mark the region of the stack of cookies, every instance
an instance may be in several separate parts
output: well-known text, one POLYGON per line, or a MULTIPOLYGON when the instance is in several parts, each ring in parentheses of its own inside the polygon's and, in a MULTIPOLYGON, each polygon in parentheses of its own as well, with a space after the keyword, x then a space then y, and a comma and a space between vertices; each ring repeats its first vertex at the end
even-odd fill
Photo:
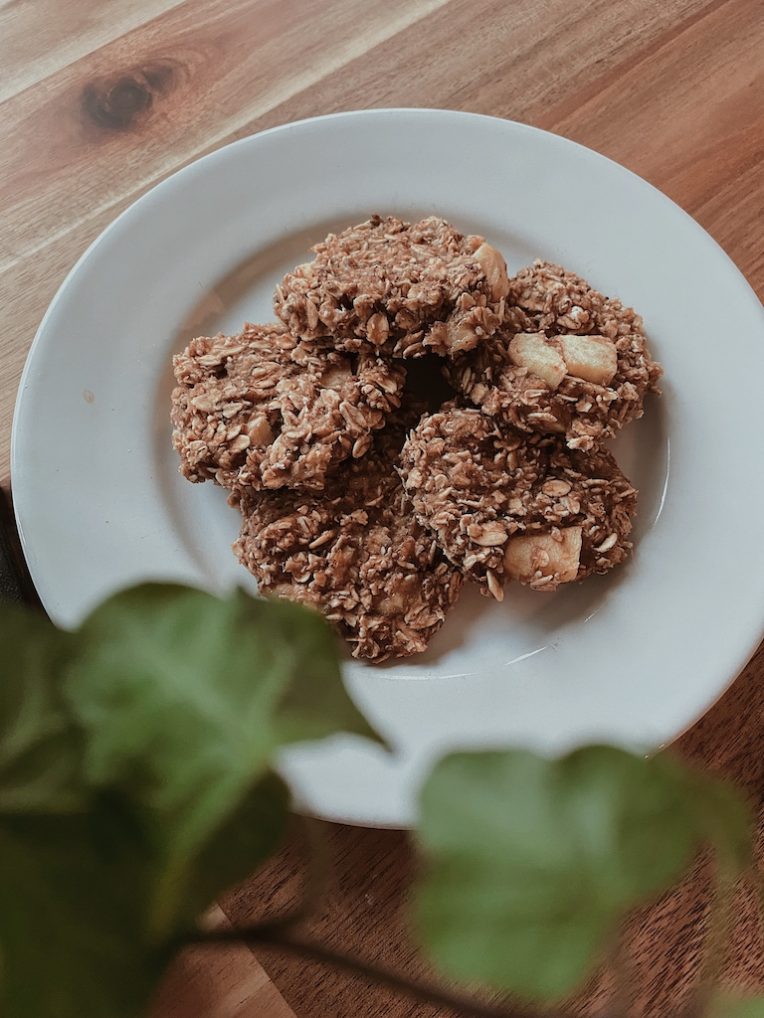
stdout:
POLYGON ((313 605, 339 628, 357 657, 378 661, 422 652, 445 619, 465 579, 478 583, 484 593, 501 601, 505 583, 514 580, 542 592, 611 568, 627 556, 637 493, 601 442, 642 413, 645 396, 657 386, 661 368, 649 356, 640 317, 559 266, 538 262, 509 279, 503 256, 479 236, 464 236, 442 219, 428 218, 412 225, 393 217, 376 216, 315 246, 315 258, 288 273, 274 294, 277 323, 246 325, 239 335, 195 339, 173 360, 177 384, 172 397, 173 442, 190 481, 212 480, 227 489, 244 520, 234 551, 258 581, 261 592, 313 605))

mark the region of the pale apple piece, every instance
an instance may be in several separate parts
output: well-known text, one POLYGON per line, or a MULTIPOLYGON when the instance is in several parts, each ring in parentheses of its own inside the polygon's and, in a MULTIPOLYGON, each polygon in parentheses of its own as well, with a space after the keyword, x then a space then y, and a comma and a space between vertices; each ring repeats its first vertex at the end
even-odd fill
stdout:
POLYGON ((499 300, 506 297, 509 291, 509 283, 506 262, 499 251, 484 241, 475 252, 475 258, 485 272, 487 280, 491 288, 491 295, 494 300, 499 300))
POLYGON ((581 379, 605 386, 611 382, 617 370, 617 351, 612 341, 604 336, 594 335, 560 335, 558 338, 562 348, 562 354, 567 367, 567 373, 581 379))
POLYGON ((555 584, 569 582, 576 579, 579 567, 582 543, 582 527, 570 527, 560 530, 561 540, 557 540, 550 534, 533 534, 514 536, 508 542, 505 550, 504 563, 506 574, 511 579, 528 583, 536 579, 536 574, 554 579, 555 584))
POLYGON ((553 389, 557 388, 568 371, 566 364, 559 352, 543 333, 518 333, 511 340, 509 346, 509 355, 512 362, 518 366, 525 367, 533 374, 539 377, 553 389))

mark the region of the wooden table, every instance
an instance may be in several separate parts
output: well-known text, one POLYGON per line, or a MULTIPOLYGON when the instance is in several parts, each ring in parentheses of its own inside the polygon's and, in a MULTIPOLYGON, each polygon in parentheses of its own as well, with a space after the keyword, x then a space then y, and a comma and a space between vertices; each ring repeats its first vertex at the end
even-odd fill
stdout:
MULTIPOLYGON (((761 294, 764 290, 764 247, 761 230, 764 201, 764 10, 759 0, 415 0, 126 0, 0 0, 0 356, 0 481, 8 482, 7 456, 13 400, 24 358, 44 309, 75 259, 112 218, 154 183, 207 151, 263 128, 308 115, 371 106, 440 106, 488 113, 536 124, 587 144, 634 169, 678 201, 724 246, 761 294)), ((431 1018, 440 1012, 311 964, 261 955, 272 982, 245 947, 218 955, 187 955, 170 976, 156 1009, 161 1018, 284 1018, 293 1012, 300 1018, 431 1018)), ((421 966, 404 938, 402 917, 413 858, 405 834, 327 827, 335 869, 330 894, 313 926, 330 943, 415 973, 421 966)), ((658 1017, 679 1001, 696 968, 705 912, 705 872, 701 866, 680 888, 635 920, 632 942, 638 1013, 658 1017)), ((760 800, 764 781, 764 656, 761 651, 718 705, 680 741, 686 755, 735 778, 760 800)), ((299 856, 291 845, 259 874, 224 901, 217 921, 240 923, 288 905, 298 893, 299 856)), ((751 899, 741 892, 737 929, 726 978, 751 987, 764 981, 758 926, 751 899)), ((580 1000, 583 1013, 599 1014, 607 999, 607 974, 580 1000)))

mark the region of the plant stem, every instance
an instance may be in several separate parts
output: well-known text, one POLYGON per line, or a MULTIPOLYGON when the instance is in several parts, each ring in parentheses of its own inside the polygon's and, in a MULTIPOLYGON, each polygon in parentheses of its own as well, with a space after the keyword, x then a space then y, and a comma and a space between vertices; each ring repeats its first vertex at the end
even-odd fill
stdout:
MULTIPOLYGON (((473 1018, 539 1018, 541 1012, 517 1007, 511 1009, 482 1003, 470 998, 448 992, 435 985, 409 980, 390 970, 332 950, 317 942, 294 935, 289 925, 276 921, 247 928, 201 932, 188 939, 186 943, 204 946, 244 943, 270 949, 275 949, 344 969, 358 976, 378 982, 424 1003, 452 1009, 461 1015, 473 1018)), ((544 1012, 544 1018, 569 1018, 561 1012, 544 1012)))

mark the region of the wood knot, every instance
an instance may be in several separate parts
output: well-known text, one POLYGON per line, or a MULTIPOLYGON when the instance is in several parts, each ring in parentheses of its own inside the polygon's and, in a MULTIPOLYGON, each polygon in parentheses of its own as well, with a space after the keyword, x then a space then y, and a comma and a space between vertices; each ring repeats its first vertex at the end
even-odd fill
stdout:
POLYGON ((81 108, 86 120, 105 130, 124 131, 135 127, 145 119, 157 98, 161 98, 175 88, 180 78, 178 64, 169 60, 160 60, 92 81, 84 87, 81 96, 81 108))

